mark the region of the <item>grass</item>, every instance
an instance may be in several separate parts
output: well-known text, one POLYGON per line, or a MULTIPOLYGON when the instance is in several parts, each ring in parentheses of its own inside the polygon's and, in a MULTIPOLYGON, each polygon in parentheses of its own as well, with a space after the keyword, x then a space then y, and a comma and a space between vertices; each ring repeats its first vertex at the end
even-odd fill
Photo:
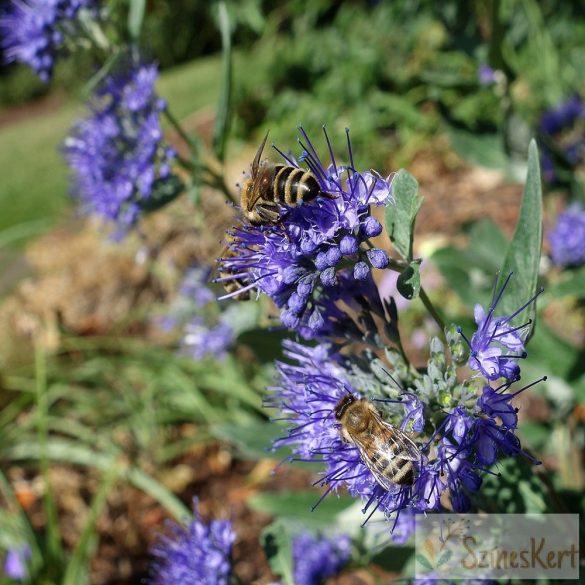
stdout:
MULTIPOLYGON (((71 202, 68 192, 67 169, 59 151, 60 146, 76 116, 83 111, 80 102, 72 98, 55 111, 38 115, 0 128, 0 168, 4 169, 0 189, 0 246, 20 244, 53 224, 71 202)), ((218 96, 220 77, 220 58, 214 56, 178 67, 163 74, 159 86, 159 92, 169 103, 176 117, 181 118, 203 107, 214 104, 218 96)))

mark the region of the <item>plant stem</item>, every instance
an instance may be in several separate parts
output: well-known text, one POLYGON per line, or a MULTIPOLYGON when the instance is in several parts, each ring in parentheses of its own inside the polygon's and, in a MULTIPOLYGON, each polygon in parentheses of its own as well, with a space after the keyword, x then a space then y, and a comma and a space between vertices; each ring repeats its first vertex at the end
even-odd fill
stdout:
POLYGON ((47 550, 51 559, 58 562, 61 558, 63 553, 59 535, 58 517, 49 474, 48 441, 48 412, 46 358, 44 346, 41 340, 35 339, 34 343, 36 383, 37 415, 37 434, 39 446, 39 465, 44 484, 44 492, 43 497, 46 519, 47 550))
POLYGON ((430 300, 426 292, 422 286, 420 288, 419 296, 422 302, 439 327, 444 336, 445 324, 442 318, 430 300))
POLYGON ((167 119, 180 136, 189 147, 192 159, 196 160, 198 158, 199 148, 199 144, 190 136, 189 136, 176 117, 173 115, 168 106, 163 109, 163 112, 167 119))
POLYGON ((105 474, 95 495, 84 527, 81 536, 79 537, 74 550, 68 563, 63 581, 63 585, 77 585, 80 581, 80 575, 84 566, 88 563, 95 535, 95 529, 98 518, 107 502, 107 497, 110 490, 118 478, 120 472, 116 464, 113 464, 109 471, 105 474))
POLYGON ((190 171, 194 179, 198 179, 202 184, 206 185, 222 192, 228 200, 236 204, 240 204, 238 198, 230 191, 225 183, 223 174, 215 172, 209 165, 198 163, 198 158, 199 146, 195 140, 189 136, 167 106, 164 110, 164 114, 180 136, 186 142, 190 149, 192 160, 188 160, 183 157, 178 156, 178 162, 190 171), (196 174, 202 175, 206 173, 212 178, 208 178, 201 176, 195 177, 196 174))

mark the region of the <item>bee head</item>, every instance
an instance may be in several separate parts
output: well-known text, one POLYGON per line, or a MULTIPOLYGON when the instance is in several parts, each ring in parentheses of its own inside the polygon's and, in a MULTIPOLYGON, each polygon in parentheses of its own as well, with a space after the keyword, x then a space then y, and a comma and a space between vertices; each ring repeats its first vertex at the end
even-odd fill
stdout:
POLYGON ((355 402, 356 398, 352 394, 348 393, 338 402, 334 410, 336 419, 341 420, 345 411, 351 404, 355 402))

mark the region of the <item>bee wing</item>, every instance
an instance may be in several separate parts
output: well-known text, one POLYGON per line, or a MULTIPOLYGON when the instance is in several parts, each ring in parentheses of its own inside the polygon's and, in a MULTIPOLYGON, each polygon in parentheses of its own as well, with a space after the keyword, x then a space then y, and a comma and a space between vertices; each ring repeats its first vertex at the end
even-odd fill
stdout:
POLYGON ((270 131, 268 131, 265 136, 263 141, 260 146, 256 154, 252 164, 252 175, 255 176, 259 168, 260 164, 261 156, 265 146, 269 132, 270 131))
POLYGON ((367 441, 362 437, 348 431, 349 436, 359 452, 362 460, 375 477, 378 483, 388 490, 395 489, 395 483, 388 477, 387 472, 389 465, 400 460, 419 462, 421 458, 421 453, 417 446, 405 433, 382 420, 377 413, 372 413, 376 428, 371 432, 367 434, 367 441))
POLYGON ((271 164, 265 164, 262 168, 259 175, 254 183, 254 189, 251 200, 249 202, 247 207, 249 212, 257 205, 259 201, 264 199, 262 194, 269 193, 271 189, 275 174, 275 167, 271 164))

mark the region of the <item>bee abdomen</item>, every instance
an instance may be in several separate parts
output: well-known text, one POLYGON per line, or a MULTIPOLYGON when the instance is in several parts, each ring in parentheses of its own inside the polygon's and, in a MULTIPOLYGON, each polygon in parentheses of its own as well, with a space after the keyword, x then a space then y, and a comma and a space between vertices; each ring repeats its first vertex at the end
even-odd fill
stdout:
POLYGON ((273 193, 275 202, 283 203, 290 206, 295 206, 305 201, 310 201, 317 197, 321 190, 318 182, 311 172, 295 167, 278 165, 276 169, 276 174, 273 185, 273 193))
POLYGON ((400 458, 396 458, 389 461, 384 474, 391 479, 395 483, 401 485, 413 485, 415 477, 414 468, 412 461, 400 458))

